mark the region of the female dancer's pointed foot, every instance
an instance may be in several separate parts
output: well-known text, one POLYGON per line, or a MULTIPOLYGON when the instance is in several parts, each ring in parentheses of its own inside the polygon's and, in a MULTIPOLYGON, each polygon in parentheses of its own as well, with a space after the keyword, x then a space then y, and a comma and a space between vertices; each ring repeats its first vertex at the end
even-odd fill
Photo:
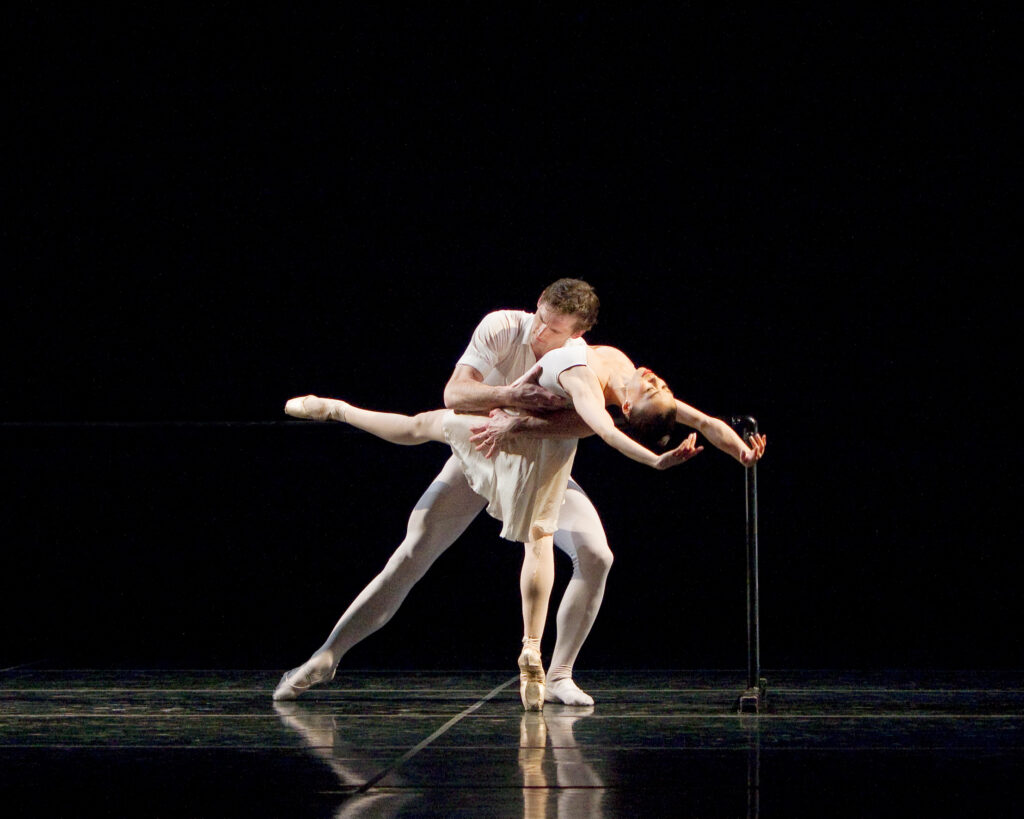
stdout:
POLYGON ((334 420, 345 421, 344 411, 347 406, 345 402, 335 399, 324 399, 314 395, 308 395, 289 399, 285 405, 285 413, 293 417, 301 418, 319 421, 334 420))
POLYGON ((593 706, 594 700, 591 696, 582 691, 574 682, 570 676, 560 679, 547 681, 545 692, 545 702, 558 703, 571 706, 593 706))
POLYGON ((311 395, 291 398, 286 402, 284 410, 287 415, 298 418, 309 418, 310 414, 305 407, 306 400, 310 398, 311 404, 315 397, 311 395))
POLYGON ((520 693, 523 706, 526 711, 542 711, 545 698, 545 676, 539 651, 533 647, 525 646, 518 659, 518 665, 520 669, 520 693))
POLYGON ((273 701, 293 700, 314 686, 334 679, 336 669, 327 655, 315 655, 302 665, 285 673, 278 684, 273 694, 273 701))

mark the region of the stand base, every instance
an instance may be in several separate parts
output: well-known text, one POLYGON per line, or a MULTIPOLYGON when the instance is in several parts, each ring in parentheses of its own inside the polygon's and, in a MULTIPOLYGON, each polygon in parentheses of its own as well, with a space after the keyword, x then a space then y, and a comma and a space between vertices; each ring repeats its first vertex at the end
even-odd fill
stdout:
POLYGON ((757 687, 747 688, 739 697, 737 703, 737 709, 739 714, 755 714, 760 713, 761 709, 765 702, 766 696, 767 683, 765 679, 759 678, 757 687))

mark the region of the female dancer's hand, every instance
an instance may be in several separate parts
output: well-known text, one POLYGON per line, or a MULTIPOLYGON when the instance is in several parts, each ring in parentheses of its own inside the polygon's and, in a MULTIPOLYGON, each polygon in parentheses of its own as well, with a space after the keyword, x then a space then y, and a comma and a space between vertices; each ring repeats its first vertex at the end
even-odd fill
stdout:
POLYGON ((751 437, 751 442, 746 452, 741 453, 740 459, 742 464, 746 467, 752 466, 763 456, 766 446, 766 436, 762 434, 756 434, 751 437))
POLYGON ((674 449, 660 455, 657 461, 654 465, 655 469, 663 470, 683 463, 703 451, 703 446, 696 446, 696 433, 691 433, 687 438, 674 449))

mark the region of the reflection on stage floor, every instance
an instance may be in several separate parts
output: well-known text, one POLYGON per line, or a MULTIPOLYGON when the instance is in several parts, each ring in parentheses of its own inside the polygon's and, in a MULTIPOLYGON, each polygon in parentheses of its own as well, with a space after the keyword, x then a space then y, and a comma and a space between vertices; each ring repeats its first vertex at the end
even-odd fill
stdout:
POLYGON ((75 670, 33 666, 0 672, 0 804, 37 815, 177 816, 480 816, 525 817, 1008 815, 1024 760, 1024 673, 864 673, 768 671, 768 692, 759 715, 737 715, 736 698, 743 688, 743 672, 673 671, 589 672, 579 680, 598 702, 590 709, 548 705, 541 714, 523 714, 513 674, 487 671, 418 672, 340 671, 335 681, 293 702, 275 703, 269 698, 280 672, 75 670))

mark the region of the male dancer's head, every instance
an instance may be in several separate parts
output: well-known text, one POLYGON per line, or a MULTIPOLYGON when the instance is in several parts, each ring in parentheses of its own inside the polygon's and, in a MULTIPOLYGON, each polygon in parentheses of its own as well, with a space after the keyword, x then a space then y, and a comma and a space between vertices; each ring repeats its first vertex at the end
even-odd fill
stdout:
POLYGON ((563 346, 567 340, 581 336, 596 324, 599 305, 598 297, 591 286, 583 280, 564 278, 554 282, 543 291, 538 301, 531 341, 531 347, 537 359, 551 350, 563 346))

